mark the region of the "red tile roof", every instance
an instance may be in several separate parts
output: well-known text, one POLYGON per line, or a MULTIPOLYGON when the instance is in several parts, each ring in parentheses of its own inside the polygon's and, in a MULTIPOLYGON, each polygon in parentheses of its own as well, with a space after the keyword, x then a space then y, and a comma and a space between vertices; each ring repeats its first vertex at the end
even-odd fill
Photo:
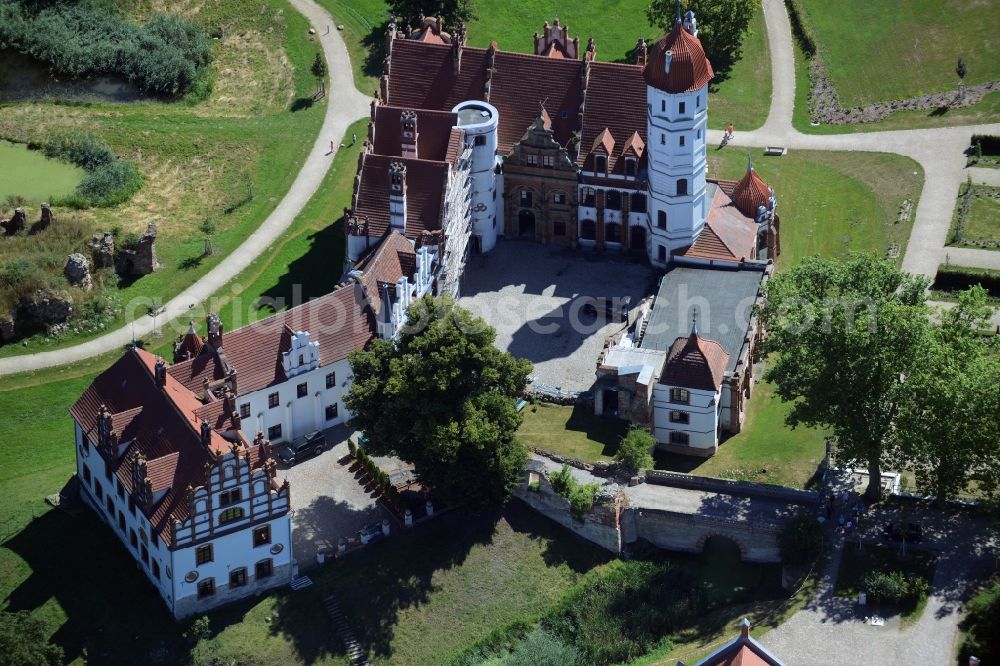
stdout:
POLYGON ((731 199, 722 189, 717 187, 709 209, 706 225, 693 244, 676 253, 681 256, 720 261, 737 262, 742 260, 755 259, 757 224, 743 215, 734 205, 731 199))
POLYGON ((714 78, 714 72, 699 40, 684 30, 680 23, 676 23, 671 31, 650 47, 647 56, 647 63, 644 69, 644 76, 647 84, 672 94, 687 92, 700 89, 714 78), (666 51, 671 51, 671 64, 668 72, 665 66, 665 55, 666 51))
MULTIPOLYGON (((155 356, 140 349, 128 351, 107 370, 100 374, 69 410, 93 446, 98 443, 98 414, 103 404, 111 415, 111 425, 125 449, 115 462, 113 473, 128 493, 134 492, 132 470, 135 454, 146 458, 146 473, 154 492, 167 491, 152 508, 150 521, 154 531, 169 545, 172 522, 187 518, 187 486, 203 484, 205 466, 214 455, 228 453, 234 445, 215 430, 210 431, 208 449, 203 444, 201 438, 201 420, 198 413, 204 406, 193 393, 168 374, 163 387, 158 387, 154 378, 155 356)), ((265 458, 258 456, 256 466, 263 464, 265 458)), ((236 441, 246 444, 241 434, 236 441)))
POLYGON ((423 231, 440 230, 442 205, 446 190, 449 166, 446 162, 442 162, 367 154, 364 158, 360 173, 361 178, 353 211, 354 217, 368 222, 367 236, 381 237, 390 230, 390 218, 388 194, 390 189, 389 167, 394 162, 400 162, 406 165, 406 195, 407 211, 406 234, 408 238, 417 239, 423 231))
POLYGON ((613 63, 591 62, 589 72, 589 80, 585 101, 586 107, 581 135, 581 149, 577 158, 578 166, 593 171, 593 165, 586 162, 598 136, 606 129, 610 132, 616 147, 620 147, 620 151, 610 153, 608 165, 609 173, 624 174, 624 163, 618 159, 626 152, 628 147, 637 145, 632 135, 636 135, 644 149, 646 140, 646 84, 642 76, 642 69, 636 65, 613 63))
POLYGON ((367 297, 377 317, 381 312, 382 301, 379 297, 379 285, 388 284, 394 289, 399 279, 404 275, 412 280, 415 271, 416 257, 413 243, 397 231, 393 231, 368 255, 360 260, 355 268, 362 271, 361 280, 367 291, 367 297))
MULTIPOLYGON (((457 123, 457 114, 447 112, 417 109, 416 113, 417 117, 417 157, 424 160, 444 161, 448 159, 449 153, 452 149, 453 128, 457 123)), ((401 145, 401 129, 400 116, 405 109, 386 105, 380 105, 376 108, 374 123, 374 152, 380 155, 401 157, 403 155, 401 145)))
POLYGON ((743 178, 735 184, 731 196, 737 208, 745 215, 756 220, 758 207, 762 205, 767 206, 769 202, 770 188, 759 176, 750 164, 743 178))
POLYGON ((677 338, 670 348, 660 381, 663 384, 701 390, 714 391, 720 388, 728 361, 729 355, 718 342, 699 337, 695 331, 688 336, 677 338))
MULTIPOLYGON (((363 302, 359 288, 347 284, 326 295, 223 335, 223 351, 228 362, 237 372, 238 392, 242 395, 285 381, 286 377, 282 365, 281 352, 288 349, 288 331, 309 331, 312 342, 319 342, 320 364, 324 366, 346 358, 350 352, 364 347, 374 334, 370 312, 363 302)), ((196 395, 202 395, 204 380, 216 381, 224 378, 221 360, 208 348, 197 358, 168 367, 168 375, 176 379, 196 395)))

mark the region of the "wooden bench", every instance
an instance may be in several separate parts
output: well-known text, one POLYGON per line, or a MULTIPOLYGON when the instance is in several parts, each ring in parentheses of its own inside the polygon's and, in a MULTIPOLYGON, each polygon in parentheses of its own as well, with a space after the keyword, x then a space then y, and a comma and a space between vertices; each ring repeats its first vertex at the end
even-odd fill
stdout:
POLYGON ((783 147, 773 146, 766 146, 763 153, 767 156, 782 156, 787 154, 787 148, 783 147))

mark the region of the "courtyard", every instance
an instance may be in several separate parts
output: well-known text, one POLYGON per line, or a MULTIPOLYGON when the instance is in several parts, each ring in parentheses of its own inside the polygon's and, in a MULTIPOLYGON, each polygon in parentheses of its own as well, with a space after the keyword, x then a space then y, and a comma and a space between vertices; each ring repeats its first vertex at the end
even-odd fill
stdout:
POLYGON ((651 294, 655 286, 655 273, 645 264, 617 255, 590 253, 519 241, 500 241, 489 255, 471 257, 467 265, 459 304, 483 319, 497 330, 496 347, 519 357, 526 358, 534 364, 533 384, 570 391, 585 391, 591 388, 598 358, 607 338, 627 324, 611 322, 583 311, 582 306, 586 297, 630 298, 630 317, 644 296, 651 294))

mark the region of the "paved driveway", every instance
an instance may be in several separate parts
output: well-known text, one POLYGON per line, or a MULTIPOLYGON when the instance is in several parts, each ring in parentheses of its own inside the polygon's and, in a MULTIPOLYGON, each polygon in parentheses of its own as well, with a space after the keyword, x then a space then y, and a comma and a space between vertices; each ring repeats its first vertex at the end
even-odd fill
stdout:
POLYGON ((471 258, 466 269, 459 303, 483 318, 497 330, 496 347, 533 361, 535 382, 570 390, 589 390, 593 384, 597 360, 607 336, 621 329, 622 324, 604 323, 581 311, 579 296, 630 297, 633 310, 654 287, 653 273, 647 265, 623 258, 586 252, 575 252, 531 242, 501 240, 489 255, 471 258))

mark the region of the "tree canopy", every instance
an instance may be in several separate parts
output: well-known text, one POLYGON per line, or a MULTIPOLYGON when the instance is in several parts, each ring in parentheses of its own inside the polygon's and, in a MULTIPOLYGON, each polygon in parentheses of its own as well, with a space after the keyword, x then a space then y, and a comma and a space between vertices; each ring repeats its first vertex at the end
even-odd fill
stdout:
POLYGON ((614 456, 615 461, 621 464, 629 473, 634 474, 643 469, 653 468, 654 459, 650 452, 655 443, 653 436, 648 432, 640 428, 632 427, 622 439, 614 456))
POLYGON ((473 0, 433 0, 429 2, 418 0, 388 0, 389 12, 396 17, 398 23, 403 26, 418 26, 421 16, 437 16, 441 18, 444 30, 452 31, 463 23, 468 23, 477 18, 473 0))
MULTIPOLYGON (((741 56, 744 36, 748 30, 757 2, 753 0, 687 0, 682 5, 685 11, 690 10, 694 12, 697 21, 698 37, 717 74, 725 74, 741 56)), ((650 24, 658 26, 667 31, 671 30, 676 20, 676 0, 653 0, 645 11, 650 24)))
POLYGON ((793 403, 786 423, 829 428, 836 437, 838 459, 865 465, 870 473, 867 496, 874 501, 881 498, 881 465, 894 440, 894 426, 909 392, 904 380, 927 358, 933 343, 929 311, 925 303, 926 279, 902 273, 890 260, 867 254, 853 254, 843 261, 810 257, 771 279, 765 287, 766 299, 760 314, 768 334, 762 345, 763 352, 772 353, 764 379, 775 384, 780 399, 793 403))
POLYGON ((0 611, 0 652, 3 656, 3 662, 11 666, 43 666, 47 664, 54 666, 63 663, 64 652, 60 647, 49 642, 44 622, 34 617, 27 611, 12 612, 0 611))
POLYGON ((457 305, 450 297, 435 299, 428 296, 413 303, 407 311, 407 324, 396 341, 376 339, 368 349, 349 356, 354 378, 345 403, 353 414, 352 425, 366 433, 369 453, 395 455, 414 464, 417 474, 449 503, 468 508, 500 505, 507 500, 523 471, 528 452, 514 435, 522 419, 513 402, 525 389, 532 364, 494 348, 495 330, 457 305))

